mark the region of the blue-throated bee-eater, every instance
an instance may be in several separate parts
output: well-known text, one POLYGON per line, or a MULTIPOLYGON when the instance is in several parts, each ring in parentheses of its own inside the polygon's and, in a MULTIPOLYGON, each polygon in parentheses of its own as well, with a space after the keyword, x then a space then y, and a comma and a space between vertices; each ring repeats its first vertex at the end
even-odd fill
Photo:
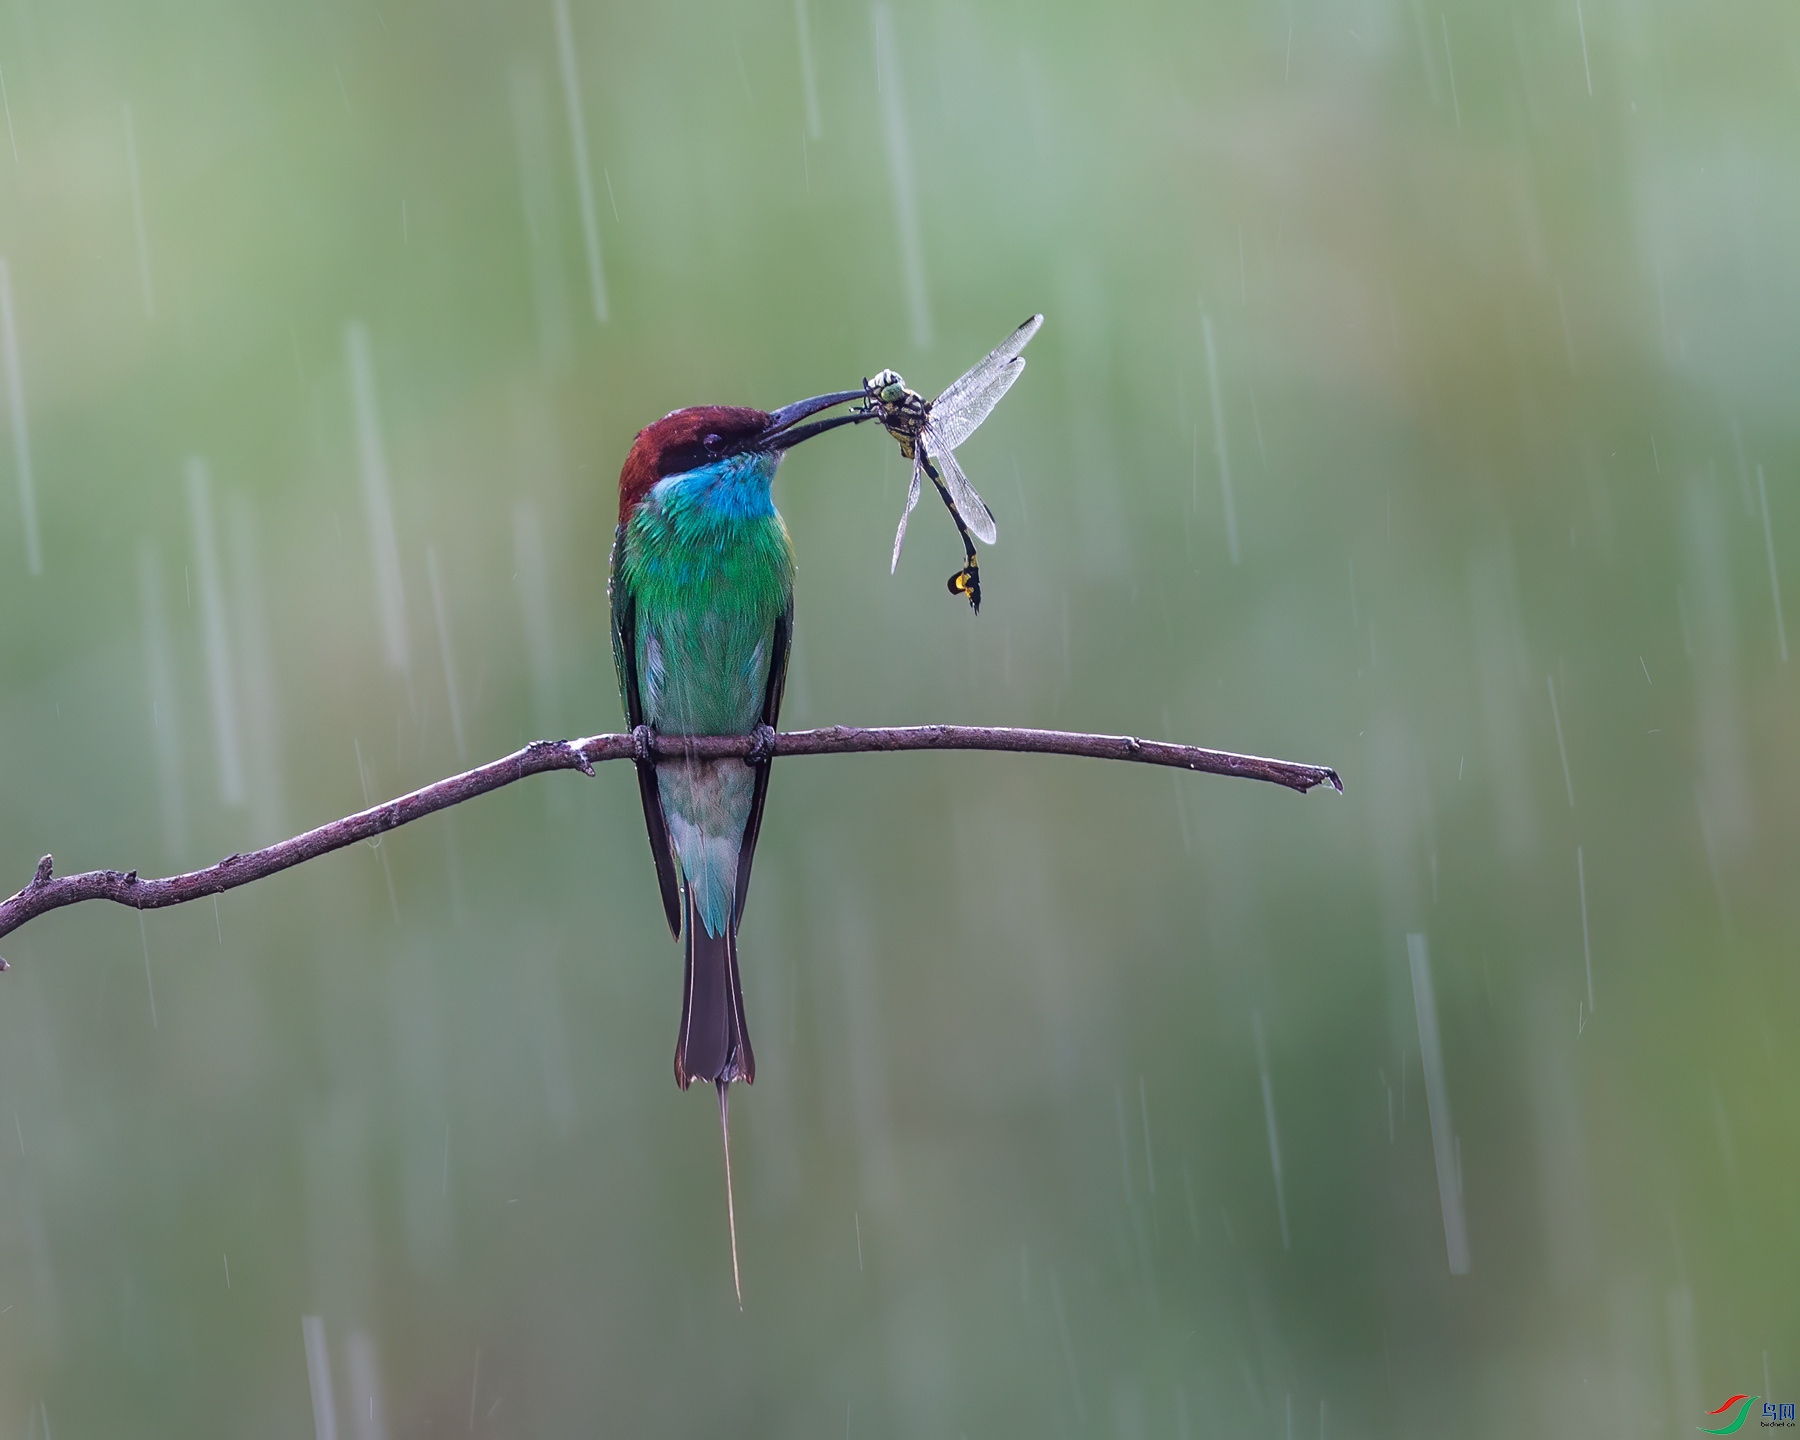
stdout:
MULTIPOLYGON (((641 747, 638 771, 640 794, 666 918, 686 946, 681 1018, 674 1059, 677 1084, 708 1080, 717 1087, 729 1185, 728 1086, 754 1079, 755 1065, 745 1020, 736 941, 768 786, 773 734, 782 698, 793 623, 794 556, 786 528, 772 501, 771 484, 785 450, 826 430, 872 417, 859 413, 802 421, 865 395, 861 389, 813 397, 772 412, 707 405, 673 412, 639 432, 621 472, 610 586, 613 652, 627 718, 635 732, 673 736, 760 735, 764 753, 753 759, 653 758, 641 747)), ((734 1285, 738 1267, 732 1216, 734 1285)))

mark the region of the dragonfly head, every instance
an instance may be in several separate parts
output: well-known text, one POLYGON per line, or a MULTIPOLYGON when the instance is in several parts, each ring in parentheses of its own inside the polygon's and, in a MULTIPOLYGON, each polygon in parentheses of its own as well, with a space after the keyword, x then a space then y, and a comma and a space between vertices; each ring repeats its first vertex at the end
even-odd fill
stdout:
POLYGON ((901 404, 908 393, 903 377, 892 369, 885 369, 864 383, 867 395, 884 407, 892 407, 901 404))
POLYGON ((885 369, 864 381, 865 404, 859 413, 869 418, 876 418, 901 445, 902 452, 910 458, 912 444, 924 430, 930 415, 930 406, 923 398, 908 388, 902 376, 892 369, 885 369))

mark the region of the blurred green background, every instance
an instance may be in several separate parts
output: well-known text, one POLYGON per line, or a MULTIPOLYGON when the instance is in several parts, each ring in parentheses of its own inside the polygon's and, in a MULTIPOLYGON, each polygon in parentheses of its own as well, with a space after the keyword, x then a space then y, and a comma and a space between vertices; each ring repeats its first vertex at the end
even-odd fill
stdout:
POLYGON ((690 402, 778 405, 893 365, 933 394, 1034 309, 1049 316, 1023 381, 961 456, 1000 519, 979 618, 943 591, 959 547, 928 499, 895 579, 883 571, 906 474, 891 443, 858 430, 795 451, 776 485, 801 561, 788 725, 965 721, 1133 732, 1338 765, 1343 798, 1090 761, 964 754, 791 760, 778 765, 742 944, 759 1079, 732 1111, 745 1311, 733 1301, 715 1106, 670 1081, 679 984, 627 766, 540 778, 211 903, 144 916, 88 905, 9 936, 0 995, 0 1437, 574 1435, 1052 1436, 1687 1434, 1730 1393, 1800 1399, 1800 1065, 1795 1061, 1800 525, 1794 395, 1800 22, 1786 6, 1403 0, 1085 7, 837 2, 230 5, 14 0, 0 12, 5 423, 0 482, 0 889, 35 865, 177 871, 293 832, 542 737, 618 728, 604 596, 617 471, 637 427, 690 402))

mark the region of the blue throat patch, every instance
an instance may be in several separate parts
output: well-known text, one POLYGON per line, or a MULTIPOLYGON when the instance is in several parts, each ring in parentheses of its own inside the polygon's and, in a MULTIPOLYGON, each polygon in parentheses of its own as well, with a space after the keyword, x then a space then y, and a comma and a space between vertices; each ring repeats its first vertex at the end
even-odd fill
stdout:
POLYGON ((653 486, 651 495, 658 505, 670 510, 690 509, 701 513, 711 520, 742 521, 765 519, 775 514, 770 487, 781 457, 779 452, 746 451, 678 475, 666 476, 653 486))

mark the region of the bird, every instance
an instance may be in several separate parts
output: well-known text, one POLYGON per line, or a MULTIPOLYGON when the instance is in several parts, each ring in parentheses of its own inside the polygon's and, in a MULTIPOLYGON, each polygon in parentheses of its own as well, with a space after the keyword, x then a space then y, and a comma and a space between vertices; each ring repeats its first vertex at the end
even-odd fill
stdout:
POLYGON ((755 1063, 744 1010, 736 941, 766 798, 793 629, 795 557, 786 527, 772 500, 771 484, 786 450, 816 435, 870 417, 859 413, 810 418, 866 394, 860 388, 815 396, 775 410, 709 405, 676 410, 639 431, 620 472, 618 522, 611 554, 609 589, 612 646, 624 710, 636 739, 640 797, 666 920, 685 947, 681 1015, 674 1056, 676 1084, 709 1081, 716 1087, 724 1146, 734 1285, 742 1308, 730 1174, 729 1085, 754 1081, 755 1063), (756 735, 750 758, 656 758, 651 736, 756 735))

